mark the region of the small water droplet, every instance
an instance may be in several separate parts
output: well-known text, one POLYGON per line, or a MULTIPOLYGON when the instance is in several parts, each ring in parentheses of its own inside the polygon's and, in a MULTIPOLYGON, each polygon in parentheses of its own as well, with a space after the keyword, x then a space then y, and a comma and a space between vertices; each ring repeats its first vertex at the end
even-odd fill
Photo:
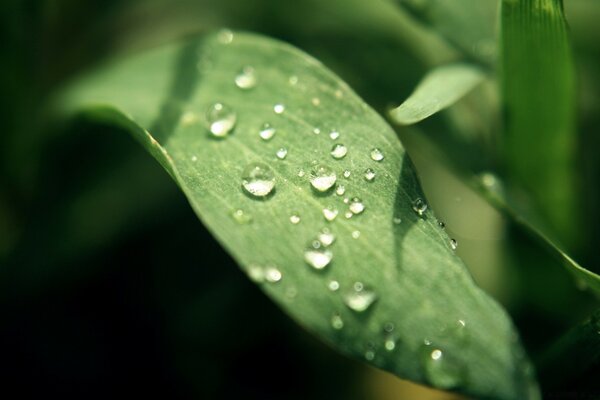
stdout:
POLYGON ((304 258, 307 263, 312 267, 317 270, 321 270, 325 268, 331 262, 333 255, 331 251, 320 246, 320 242, 316 241, 316 243, 313 243, 310 247, 305 250, 304 254, 304 258), (315 244, 318 243, 318 246, 315 244))
POLYGON ((433 386, 444 389, 455 387, 460 384, 463 370, 458 364, 452 362, 447 356, 443 350, 439 348, 431 346, 431 341, 429 345, 426 344, 423 351, 425 373, 429 381, 433 386))
POLYGON ((339 282, 335 280, 331 280, 328 284, 328 289, 331 291, 337 291, 340 287, 340 286, 339 282))
POLYGON ((291 223, 295 225, 301 222, 301 220, 300 216, 296 213, 295 213, 291 215, 289 219, 291 223))
POLYGON ((250 66, 246 66, 235 76, 235 83, 238 88, 246 90, 250 89, 255 87, 257 82, 256 74, 254 68, 250 66))
POLYGON ((360 231, 356 230, 351 233, 352 238, 357 239, 360 237, 361 233, 360 231))
POLYGON ((273 172, 267 165, 260 163, 250 163, 244 170, 242 176, 242 186, 248 193, 255 197, 264 197, 270 194, 275 185, 275 180, 273 172))
POLYGON ((323 228, 320 232, 318 236, 318 240, 323 244, 323 246, 327 247, 334 243, 334 242, 336 238, 334 234, 327 228, 323 228))
POLYGON ((325 192, 329 190, 335 183, 337 178, 335 172, 326 166, 322 165, 318 165, 311 171, 310 182, 313 188, 320 192, 325 192))
POLYGON ((252 216, 246 213, 241 209, 238 209, 232 212, 232 216, 234 220, 240 224, 247 224, 251 222, 252 220, 252 216))
POLYGON ((380 149, 376 148, 375 148, 373 149, 372 150, 370 154, 371 158, 371 159, 378 162, 383 160, 384 158, 384 156, 380 149))
POLYGON ((446 225, 443 221, 439 221, 438 223, 439 227, 443 230, 445 229, 446 225))
POLYGON ((343 175, 345 178, 349 178, 351 175, 351 171, 347 170, 346 169, 343 173, 343 175))
POLYGON ((395 327, 393 323, 389 322, 385 324, 383 328, 384 332, 390 333, 394 331, 395 327))
POLYGON ((343 328, 344 324, 342 319, 340 315, 336 313, 335 315, 334 313, 331 319, 331 325, 334 329, 339 330, 340 330, 343 328))
POLYGON ((191 161, 194 162, 196 162, 198 159, 198 157, 194 155, 194 156, 191 157, 191 161))
POLYGON ((320 99, 316 97, 314 99, 313 97, 311 101, 314 106, 319 106, 320 104, 320 99))
POLYGON ((384 344, 384 348, 388 351, 393 351, 396 347, 396 341, 392 335, 388 335, 385 339, 384 344))
POLYGON ((345 191, 345 186, 341 185, 338 185, 336 188, 336 193, 339 197, 340 196, 344 195, 345 191))
POLYGON ((209 130, 214 137, 221 138, 225 137, 234 129, 237 119, 237 115, 231 108, 224 104, 218 102, 211 105, 206 112, 206 119, 209 130))
POLYGON ((355 215, 350 211, 346 211, 344 215, 346 219, 350 219, 355 215))
POLYGON ((351 200, 347 197, 346 196, 343 200, 344 204, 348 204, 350 201, 351 200))
POLYGON ((313 131, 313 133, 317 135, 320 134, 320 129, 318 128, 314 128, 313 131))
POLYGON ((304 177, 305 175, 305 171, 301 169, 300 169, 297 174, 298 177, 304 177))
POLYGON ((368 182, 370 182, 374 180, 376 176, 376 174, 374 170, 370 168, 369 168, 365 170, 364 177, 368 182))
POLYGON ((286 148, 282 147, 283 148, 278 149, 276 153, 277 158, 278 158, 281 160, 285 159, 287 157, 288 151, 286 148))
POLYGON ((229 44, 233 41, 234 35, 234 34, 231 30, 227 29, 222 29, 218 34, 218 41, 223 44, 229 44))
POLYGON ((428 207, 428 205, 420 198, 418 198, 413 201, 413 209, 419 216, 423 216, 428 207))
POLYGON ((397 225, 401 223, 402 221, 401 217, 397 216, 393 218, 393 223, 397 225))
POLYGON ((450 240, 450 245, 452 249, 452 250, 456 250, 458 246, 458 244, 457 240, 453 239, 450 240))
POLYGON ((336 140, 340 137, 340 133, 337 131, 331 131, 329 134, 330 139, 332 140, 336 140))
POLYGON ((282 280, 282 273, 276 267, 272 266, 265 268, 264 275, 266 280, 271 283, 276 283, 282 280))
POLYGON ((375 352, 372 350, 367 350, 364 355, 366 360, 371 361, 375 358, 375 352))
POLYGON ((259 132, 259 136, 264 140, 266 141, 271 139, 275 134, 276 133, 276 129, 272 127, 269 123, 264 123, 259 132))
POLYGON ((276 114, 282 114, 285 110, 285 106, 282 104, 278 104, 274 105, 273 109, 276 114))
POLYGON ((332 206, 331 206, 324 208, 322 211, 324 216, 326 220, 331 222, 332 221, 336 218, 338 214, 338 210, 332 206))
POLYGON ((361 199, 357 197, 354 197, 350 202, 349 206, 349 210, 354 214, 360 214, 365 210, 365 206, 361 199))
POLYGON ((345 157, 348 151, 347 147, 345 145, 341 144, 335 144, 332 148, 330 153, 333 158, 337 159, 341 159, 345 157))
POLYGON ((360 313, 366 311, 377 299, 375 292, 364 287, 364 285, 360 282, 356 282, 353 286, 352 291, 347 294, 344 298, 344 301, 347 307, 356 312, 360 313))

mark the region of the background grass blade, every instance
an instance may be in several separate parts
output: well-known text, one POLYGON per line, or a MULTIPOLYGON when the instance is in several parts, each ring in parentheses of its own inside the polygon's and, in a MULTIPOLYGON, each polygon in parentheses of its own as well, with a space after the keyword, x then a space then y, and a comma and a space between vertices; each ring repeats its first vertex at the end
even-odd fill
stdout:
POLYGON ((392 129, 342 82, 315 60, 289 46, 259 36, 222 31, 219 35, 192 39, 180 45, 162 47, 105 68, 79 82, 64 98, 65 108, 86 110, 87 116, 127 128, 169 172, 185 194, 198 215, 249 276, 297 322, 345 354, 368 361, 399 376, 437 387, 492 399, 537 399, 536 385, 508 317, 501 308, 474 284, 463 263, 453 252, 451 242, 426 204, 410 161, 392 129), (253 162, 260 162, 273 172, 275 191, 261 199, 254 198, 242 189, 242 172, 253 162), (236 113, 236 123, 227 137, 217 139, 208 131, 205 111, 219 101, 236 113), (321 194, 312 189, 308 179, 318 163, 330 167, 337 175, 337 187, 321 194), (307 251, 320 238, 320 252, 333 238, 322 237, 325 231, 336 237, 324 254, 331 264, 318 271, 307 264, 307 251), (276 132, 268 141, 258 134, 267 122, 276 132), (362 198, 364 212, 348 205, 344 198, 362 198), (332 158, 332 147, 344 143, 347 155, 332 158), (329 208, 340 215, 327 221, 322 210, 329 208), (240 73, 251 81, 235 83, 240 73))
POLYGON ((581 200, 578 195, 578 180, 575 168, 576 149, 575 120, 575 81, 573 63, 561 0, 507 0, 502 2, 502 88, 506 120, 503 140, 504 164, 509 180, 532 195, 533 206, 547 223, 551 235, 571 246, 576 245, 581 238, 578 212, 581 200))
POLYGON ((419 84, 409 98, 398 107, 390 111, 390 115, 396 123, 403 125, 408 125, 416 123, 450 106, 460 99, 466 94, 484 80, 484 74, 480 69, 474 66, 466 64, 454 64, 439 67, 427 74, 419 84))

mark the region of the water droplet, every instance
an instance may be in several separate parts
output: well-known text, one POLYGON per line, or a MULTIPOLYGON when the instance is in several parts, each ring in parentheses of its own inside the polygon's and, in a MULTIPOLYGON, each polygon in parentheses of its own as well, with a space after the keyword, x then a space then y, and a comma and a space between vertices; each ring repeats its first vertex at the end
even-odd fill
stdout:
POLYGON ((337 131, 331 131, 329 134, 330 139, 332 140, 336 140, 340 137, 340 133, 337 131))
POLYGON ((383 330, 388 333, 390 333, 394 331, 395 327, 393 323, 389 322, 384 325, 383 330))
POLYGON ((275 179, 272 170, 267 165, 260 163, 250 163, 244 170, 242 176, 242 186, 248 193, 255 197, 264 197, 270 194, 275 185, 275 179))
POLYGON ((316 97, 314 99, 313 97, 311 101, 314 106, 319 106, 320 104, 320 99, 316 97))
POLYGON ((402 221, 401 217, 397 216, 393 218, 393 223, 397 225, 401 223, 402 221))
POLYGON ((365 210, 365 206, 361 199, 357 197, 354 197, 350 202, 349 206, 349 210, 354 214, 360 214, 365 210))
POLYGON ((357 239, 360 237, 361 233, 360 231, 356 230, 351 233, 352 238, 357 239))
POLYGON ((335 172, 326 166, 322 165, 317 165, 311 172, 310 182, 313 188, 320 192, 325 192, 331 188, 335 183, 337 178, 335 172))
POLYGON ((344 195, 345 191, 345 186, 341 185, 338 185, 336 189, 336 193, 339 197, 340 196, 344 195))
POLYGON ((372 350, 367 350, 364 355, 366 360, 371 361, 375 358, 375 352, 372 350))
POLYGON ((298 82, 298 77, 294 75, 293 75, 289 77, 288 81, 290 85, 296 85, 298 82))
POLYGON ((246 90, 250 89, 256 86, 257 80, 254 68, 250 66, 245 66, 238 74, 235 78, 235 83, 238 88, 246 90))
POLYGON ((344 297, 344 301, 347 307, 356 312, 363 312, 367 310, 377 299, 376 293, 364 287, 364 285, 360 282, 356 282, 353 286, 352 291, 344 297))
POLYGON ((234 220, 240 224, 247 224, 251 222, 252 220, 252 216, 246 213, 241 209, 238 209, 232 212, 232 216, 234 220))
POLYGON ((421 198, 418 198, 413 201, 413 210, 420 216, 422 216, 425 212, 427 210, 428 206, 421 198))
POLYGON ((334 243, 334 242, 336 238, 334 234, 327 228, 323 228, 319 234, 318 236, 318 240, 323 244, 323 246, 327 247, 334 243))
POLYGON ((443 221, 439 221, 438 224, 441 229, 444 230, 446 226, 444 222, 443 221))
POLYGON ((269 123, 265 123, 261 128, 259 132, 259 136, 265 141, 269 140, 275 135, 276 131, 269 123))
POLYGON ((320 246, 320 242, 316 241, 318 242, 312 244, 311 247, 307 248, 304 253, 304 258, 307 263, 312 267, 317 270, 321 270, 325 268, 331 262, 333 255, 331 251, 320 246))
POLYGON ((295 225, 301 222, 301 219, 299 215, 295 213, 291 215, 289 219, 291 223, 295 225))
POLYGON ((276 267, 270 266, 265 269, 264 274, 266 280, 271 283, 276 283, 282 280, 282 273, 276 267))
POLYGON ((454 239, 451 239, 450 241, 450 245, 452 249, 452 250, 456 250, 458 246, 458 242, 454 239))
POLYGON ((298 177, 304 177, 305 175, 305 171, 301 169, 300 169, 297 174, 298 177))
POLYGON ((372 150, 370 154, 371 158, 371 159, 378 162, 383 160, 384 158, 384 156, 380 149, 376 148, 375 148, 373 149, 372 150))
POLYGON ((218 41, 223 44, 229 44, 233 41, 234 35, 232 31, 228 29, 222 29, 218 34, 218 41))
POLYGON ((276 114, 282 114, 285 110, 285 106, 282 104, 278 104, 274 105, 273 109, 276 114))
POLYGON ((370 182, 374 180, 376 176, 376 174, 374 170, 370 168, 369 168, 365 170, 364 177, 366 180, 370 182))
POLYGON ((347 147, 342 144, 335 144, 332 148, 330 153, 333 158, 337 159, 341 159, 345 157, 348 151, 347 147))
POLYGON ((329 207, 327 207, 322 210, 324 216, 327 221, 334 221, 338 214, 338 210, 331 206, 329 207))
POLYGON ((334 313, 331 319, 331 325, 334 329, 339 330, 340 330, 343 328, 344 324, 342 319, 340 315, 336 313, 335 315, 334 313))
POLYGON ((344 215, 346 219, 350 219, 355 215, 350 211, 346 211, 344 215))
POLYGON ((260 283, 264 281, 265 277, 263 268, 260 266, 256 264, 250 264, 247 269, 247 273, 249 277, 252 281, 256 283, 260 283))
POLYGON ((344 204, 348 204, 350 201, 351 200, 347 197, 346 196, 343 200, 344 204))
POLYGON ((282 147, 283 148, 278 149, 276 153, 277 158, 278 158, 282 160, 286 158, 288 153, 288 151, 286 148, 282 147))
POLYGON ((385 339, 384 344, 384 348, 388 351, 393 351, 396 347, 396 342, 395 338, 391 335, 388 335, 385 339))
POLYGON ((191 161, 194 162, 196 162, 198 159, 198 157, 194 155, 194 156, 191 157, 191 161))
POLYGON ((328 284, 328 289, 331 291, 337 291, 340 287, 340 286, 339 282, 335 280, 331 280, 328 284))
POLYGON ((320 129, 318 128, 314 128, 313 131, 313 133, 317 135, 320 134, 320 129))
POLYGON ((351 171, 347 170, 346 169, 343 173, 343 175, 345 178, 349 178, 351 174, 351 171))
POLYGON ((442 349, 435 347, 429 345, 425 345, 424 352, 424 363, 425 373, 429 381, 433 386, 444 389, 448 389, 459 385, 461 381, 462 369, 458 364, 452 362, 447 356, 442 349))
POLYGON ((209 130, 214 137, 223 138, 227 136, 234 128, 237 120, 237 115, 231 108, 223 104, 218 102, 211 105, 206 112, 206 119, 209 130))

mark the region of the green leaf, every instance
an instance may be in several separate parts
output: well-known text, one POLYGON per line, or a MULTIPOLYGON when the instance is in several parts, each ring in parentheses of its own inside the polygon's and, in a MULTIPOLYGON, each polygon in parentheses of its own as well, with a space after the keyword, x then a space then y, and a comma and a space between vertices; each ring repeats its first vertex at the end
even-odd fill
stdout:
POLYGON ((466 64, 454 64, 439 67, 428 73, 419 84, 409 98, 398 107, 389 112, 394 121, 402 125, 409 125, 419 122, 440 111, 452 105, 483 81, 484 75, 480 69, 474 66, 466 64))
MULTIPOLYGON (((346 85, 314 59, 288 45, 254 35, 224 31, 215 36, 191 39, 180 45, 166 46, 108 66, 78 82, 62 101, 67 110, 84 109, 90 117, 126 127, 171 174, 203 222, 251 278, 298 323, 340 351, 413 381, 489 399, 537 399, 537 387, 510 320, 502 308, 475 285, 464 265, 453 252, 450 240, 426 204, 413 168, 393 130, 346 85), (268 171, 252 190, 261 192, 274 176, 274 190, 260 199, 248 193, 243 182, 248 166, 258 162, 268 171), (309 180, 318 163, 336 172, 338 186, 322 193, 313 189, 309 180), (209 129, 211 118, 205 113, 217 103, 234 113, 209 129), (344 158, 334 159, 330 153, 334 145, 343 143, 348 151, 344 158), (270 140, 262 140, 259 133, 267 122, 276 132, 270 140), (328 223, 322 211, 329 206, 339 214, 328 223), (242 90, 233 81, 243 71, 241 86, 252 86, 252 77, 256 77, 256 86, 242 90), (370 183, 364 178, 368 167, 376 176, 370 183), (343 198, 360 198, 366 209, 360 213, 359 203, 343 198), (275 155, 282 147, 288 151, 282 160, 275 155), (232 129, 220 139, 210 132, 228 132, 228 123, 232 129), (319 270, 308 264, 323 266, 331 255, 330 263, 319 270), (320 238, 318 250, 312 245, 320 238), (337 195, 343 185, 346 193, 337 195)), ((198 254, 198 268, 219 268, 202 262, 207 255, 198 254)))
POLYGON ((502 4, 502 91, 506 118, 503 145, 505 168, 510 181, 526 189, 531 194, 534 207, 548 224, 550 231, 563 242, 573 246, 577 244, 581 236, 579 209, 578 178, 575 167, 576 151, 575 73, 561 0, 504 0, 502 4))

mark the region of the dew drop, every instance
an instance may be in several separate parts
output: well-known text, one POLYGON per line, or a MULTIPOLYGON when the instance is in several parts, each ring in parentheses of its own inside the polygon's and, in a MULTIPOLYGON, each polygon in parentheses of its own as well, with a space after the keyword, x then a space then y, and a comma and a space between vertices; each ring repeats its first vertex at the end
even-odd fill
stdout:
POLYGON ((341 185, 338 185, 336 188, 336 193, 339 197, 340 196, 344 195, 345 191, 345 186, 341 185))
POLYGON ((393 351, 396 347, 396 341, 392 335, 388 335, 385 339, 384 344, 384 348, 388 351, 393 351))
POLYGON ((458 246, 458 244, 457 240, 456 240, 452 238, 450 241, 450 246, 452 250, 456 250, 458 246))
POLYGON ((317 270, 321 270, 325 268, 331 262, 333 255, 331 251, 320 246, 320 242, 317 241, 311 245, 311 247, 307 248, 304 253, 304 258, 307 263, 312 267, 317 270))
POLYGON ((368 182, 370 182, 374 180, 376 176, 376 174, 374 170, 370 168, 369 168, 365 170, 364 177, 368 182))
POLYGON ((390 333, 394 331, 395 327, 393 323, 389 322, 384 325, 383 330, 388 333, 390 333))
POLYGON ((264 197, 270 194, 275 185, 275 180, 273 172, 267 165, 260 163, 250 163, 244 170, 242 176, 242 186, 249 194, 255 197, 264 197))
POLYGON ((431 346, 431 344, 424 347, 424 363, 425 373, 429 382, 436 387, 444 389, 455 387, 460 384, 461 380, 462 368, 447 357, 443 350, 439 348, 431 346))
POLYGON ((328 289, 331 291, 335 291, 339 290, 340 286, 339 282, 335 280, 330 280, 328 284, 328 289))
POLYGON ((384 158, 384 156, 380 149, 376 148, 373 148, 370 154, 371 159, 378 162, 383 160, 384 158))
POLYGON ((282 114, 285 110, 285 106, 282 104, 278 104, 274 105, 273 109, 276 114, 282 114))
POLYGON ((237 115, 231 108, 224 104, 218 102, 211 105, 206 112, 206 119, 209 131, 214 137, 221 138, 225 137, 234 129, 237 119, 237 115))
POLYGON ((329 134, 330 139, 332 140, 336 140, 340 137, 340 133, 337 131, 331 131, 329 134))
POLYGON ((272 283, 276 283, 282 280, 282 273, 276 267, 270 266, 272 267, 267 267, 264 272, 265 279, 269 282, 272 283))
POLYGON ((446 224, 442 221, 440 221, 439 220, 438 225, 443 231, 446 227, 446 224))
POLYGON ((234 35, 232 31, 228 29, 222 29, 218 34, 218 41, 223 44, 229 44, 233 41, 234 35))
POLYGON ((352 232, 351 235, 353 239, 356 239, 360 238, 361 232, 357 230, 356 230, 352 232))
POLYGON ((331 319, 331 325, 334 329, 339 330, 343 329, 344 323, 340 315, 336 313, 335 315, 334 313, 331 319))
POLYGON ((276 129, 272 127, 269 123, 264 123, 259 132, 259 136, 264 140, 267 141, 271 139, 275 134, 276 133, 276 129))
POLYGON ((265 277, 264 271, 262 267, 256 264, 250 264, 247 269, 247 273, 249 277, 252 281, 256 283, 260 283, 264 281, 265 277))
POLYGON ((304 177, 305 175, 305 171, 301 169, 300 169, 297 174, 298 177, 304 177))
POLYGON ((252 216, 246 213, 241 209, 238 209, 232 212, 232 216, 235 221, 240 224, 247 224, 251 222, 252 220, 252 216))
POLYGON ((423 216, 428 207, 428 205, 420 198, 418 198, 414 200, 412 205, 413 209, 419 216, 423 216))
POLYGON ((320 232, 318 236, 318 240, 323 244, 323 246, 327 247, 334 243, 334 242, 336 238, 334 234, 327 228, 323 228, 320 232))
POLYGON ((361 199, 357 197, 353 197, 349 204, 349 210, 354 214, 360 214, 365 210, 365 206, 361 199))
POLYGON ((341 144, 335 144, 332 148, 330 153, 333 158, 337 159, 341 159, 345 157, 348 151, 347 147, 345 145, 341 144))
POLYGON ((349 178, 351 175, 351 171, 347 170, 346 169, 343 173, 343 175, 345 178, 349 178))
POLYGON ((335 183, 337 178, 335 172, 326 166, 322 165, 318 165, 311 171, 310 182, 313 188, 320 192, 325 192, 331 188, 335 183))
POLYGON ((295 225, 301 222, 301 220, 300 216, 296 213, 295 213, 291 215, 289 219, 291 223, 295 225))
POLYGON ((329 207, 327 207, 322 210, 324 216, 326 220, 331 222, 332 221, 336 218, 338 214, 338 210, 335 208, 331 206, 329 207))
POLYGON ((366 311, 377 299, 376 293, 364 287, 364 285, 360 282, 356 282, 353 286, 352 291, 347 294, 344 298, 344 301, 347 307, 356 312, 360 313, 366 311))
POLYGON ((367 350, 364 355, 365 359, 369 361, 372 361, 375 357, 375 352, 372 350, 367 350))
POLYGON ((320 134, 320 129, 318 128, 314 128, 313 131, 313 133, 317 135, 320 134))
POLYGON ((400 224, 402 221, 401 217, 397 216, 393 218, 393 223, 396 225, 400 224))
POLYGON ((287 157, 288 151, 286 148, 282 147, 283 148, 278 149, 276 153, 277 158, 281 160, 285 159, 287 157))
POLYGON ((235 83, 238 88, 246 90, 256 87, 257 80, 254 68, 250 66, 246 66, 235 76, 235 83))

